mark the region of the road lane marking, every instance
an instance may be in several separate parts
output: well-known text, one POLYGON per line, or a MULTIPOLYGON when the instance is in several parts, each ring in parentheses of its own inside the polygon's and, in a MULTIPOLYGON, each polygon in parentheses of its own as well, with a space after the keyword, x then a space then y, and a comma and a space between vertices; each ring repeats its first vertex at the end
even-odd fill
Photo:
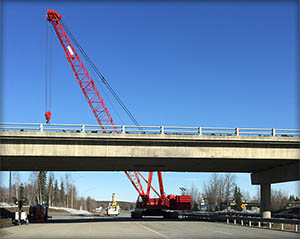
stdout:
POLYGON ((140 223, 135 223, 137 224, 154 233, 164 238, 168 239, 170 238, 166 236, 157 231, 150 228, 140 223))
POLYGON ((233 234, 229 233, 228 233, 220 231, 214 231, 220 233, 231 236, 233 234))

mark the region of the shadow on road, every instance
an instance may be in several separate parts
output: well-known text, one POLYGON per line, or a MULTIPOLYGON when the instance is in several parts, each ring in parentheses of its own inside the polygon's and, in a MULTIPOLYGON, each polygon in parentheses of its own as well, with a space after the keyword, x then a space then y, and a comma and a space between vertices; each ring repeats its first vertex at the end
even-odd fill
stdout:
POLYGON ((182 219, 170 219, 156 218, 150 217, 152 218, 133 219, 129 217, 127 219, 126 217, 118 218, 117 217, 111 218, 104 217, 100 218, 96 218, 92 217, 93 218, 88 218, 84 217, 86 218, 72 218, 54 219, 50 219, 46 222, 49 223, 55 223, 53 224, 60 223, 83 223, 102 222, 136 222, 155 221, 182 221, 182 219))

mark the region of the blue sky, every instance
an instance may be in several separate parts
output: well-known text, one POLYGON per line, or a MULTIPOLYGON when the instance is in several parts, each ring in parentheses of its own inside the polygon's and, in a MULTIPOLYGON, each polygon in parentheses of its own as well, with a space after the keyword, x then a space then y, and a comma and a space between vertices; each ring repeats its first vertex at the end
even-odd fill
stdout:
MULTIPOLYGON (((133 114, 141 125, 209 126, 222 127, 289 128, 298 128, 297 113, 298 86, 297 81, 298 62, 297 47, 298 37, 297 33, 298 9, 297 1, 243 1, 239 3, 234 1, 196 2, 131 2, 110 4, 93 1, 87 2, 40 2, 4 1, 3 10, 3 33, 2 111, 1 122, 44 122, 45 102, 45 17, 47 9, 54 9, 63 16, 63 20, 81 45, 133 114)), ((95 124, 96 120, 87 104, 56 36, 51 28, 49 36, 51 47, 52 100, 51 105, 52 123, 74 123, 95 124)), ((88 173, 80 172, 73 175, 82 193, 87 192, 97 199, 110 199, 112 192, 116 192, 123 199, 135 201, 136 193, 122 172, 88 173), (85 185, 94 185, 98 188, 91 190, 85 185)), ((208 179, 210 174, 190 173, 166 173, 164 179, 167 193, 179 193, 178 186, 200 185, 208 179)), ((132 124, 116 104, 113 104, 121 119, 116 115, 103 92, 104 97, 116 124, 132 124)), ((240 186, 251 193, 256 191, 256 187, 250 185, 250 174, 237 174, 237 181, 240 186)), ((289 193, 300 194, 295 183, 273 185, 289 193)), ((7 173, 2 173, 3 183, 7 180, 7 173)), ((58 179, 63 174, 57 173, 58 179)), ((22 173, 24 180, 27 174, 22 173)))

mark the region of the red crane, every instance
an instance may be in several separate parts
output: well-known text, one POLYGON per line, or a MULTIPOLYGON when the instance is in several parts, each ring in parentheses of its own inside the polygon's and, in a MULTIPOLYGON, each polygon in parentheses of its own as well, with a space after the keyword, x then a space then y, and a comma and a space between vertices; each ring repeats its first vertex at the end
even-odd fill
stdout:
MULTIPOLYGON (((47 10, 46 19, 52 24, 65 53, 68 61, 72 68, 77 80, 86 99, 101 128, 104 130, 110 127, 117 133, 119 132, 94 82, 73 45, 64 27, 61 23, 62 16, 54 10, 47 10)), ((161 172, 157 171, 160 190, 160 194, 155 190, 151 184, 152 180, 153 172, 149 172, 148 180, 138 171, 133 172, 125 171, 125 173, 134 187, 137 191, 139 195, 136 206, 136 210, 132 213, 132 217, 141 217, 144 215, 163 215, 166 217, 177 217, 177 212, 173 210, 189 210, 191 206, 190 196, 179 196, 171 195, 165 196, 161 172), (151 189, 157 194, 158 198, 150 198, 150 193, 151 189), (142 185, 142 179, 147 185, 147 191, 145 192, 142 185)))

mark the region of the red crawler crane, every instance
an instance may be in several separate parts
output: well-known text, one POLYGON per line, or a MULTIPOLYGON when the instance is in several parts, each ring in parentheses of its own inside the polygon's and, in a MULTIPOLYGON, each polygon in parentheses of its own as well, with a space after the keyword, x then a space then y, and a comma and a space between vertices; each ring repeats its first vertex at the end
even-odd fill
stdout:
MULTIPOLYGON (((103 130, 108 128, 104 126, 111 126, 116 133, 119 132, 94 82, 73 45, 61 22, 62 16, 54 10, 47 10, 46 18, 52 24, 65 53, 83 93, 89 104, 100 126, 103 130)), ((165 196, 163 185, 162 176, 160 171, 157 171, 160 190, 160 194, 151 186, 153 172, 149 172, 148 180, 138 171, 133 172, 125 171, 125 173, 137 191, 139 195, 136 205, 136 210, 132 213, 132 217, 137 218, 147 215, 162 215, 167 218, 179 216, 177 210, 189 210, 191 206, 191 200, 190 196, 179 196, 171 195, 165 196), (150 191, 152 189, 157 194, 158 198, 150 198, 150 191), (141 177, 143 181, 147 183, 147 190, 145 194, 141 181, 141 177)))

